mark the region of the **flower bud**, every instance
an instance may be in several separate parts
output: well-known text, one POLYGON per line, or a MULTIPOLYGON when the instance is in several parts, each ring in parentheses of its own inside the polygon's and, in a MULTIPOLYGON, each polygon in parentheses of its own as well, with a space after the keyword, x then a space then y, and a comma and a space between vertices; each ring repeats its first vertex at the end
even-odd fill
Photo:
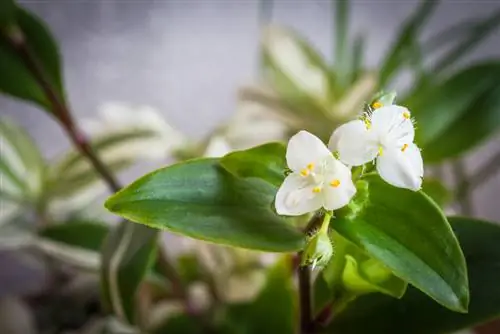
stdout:
POLYGON ((326 266, 333 254, 333 247, 329 237, 327 231, 323 229, 321 229, 310 238, 305 248, 302 256, 301 265, 311 265, 313 270, 316 267, 322 267, 326 266))

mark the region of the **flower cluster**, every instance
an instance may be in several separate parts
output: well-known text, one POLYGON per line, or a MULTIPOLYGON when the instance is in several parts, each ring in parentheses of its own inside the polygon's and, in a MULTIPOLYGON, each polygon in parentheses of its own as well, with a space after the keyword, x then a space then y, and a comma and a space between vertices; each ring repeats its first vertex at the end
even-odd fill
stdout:
POLYGON ((385 106, 379 100, 371 105, 370 110, 356 120, 348 122, 336 129, 330 139, 328 147, 317 137, 306 131, 301 131, 292 137, 288 144, 286 155, 287 164, 291 171, 282 184, 276 196, 275 205, 277 214, 295 216, 316 211, 322 208, 328 211, 336 210, 348 204, 357 191, 349 168, 375 162, 377 171, 382 178, 391 185, 416 191, 421 188, 423 173, 423 162, 419 148, 414 143, 414 126, 409 110, 404 107, 390 104, 385 106))

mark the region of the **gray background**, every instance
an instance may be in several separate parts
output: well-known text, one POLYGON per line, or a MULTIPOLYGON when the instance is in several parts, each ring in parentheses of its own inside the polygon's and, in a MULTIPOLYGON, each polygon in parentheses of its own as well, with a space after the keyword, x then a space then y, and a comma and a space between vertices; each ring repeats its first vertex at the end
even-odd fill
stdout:
MULTIPOLYGON (((201 1, 117 1, 42 0, 38 1, 21 1, 25 6, 37 13, 47 22, 60 42, 64 59, 65 79, 72 107, 78 118, 94 116, 100 103, 112 100, 151 105, 161 111, 173 125, 194 138, 201 138, 234 112, 237 87, 256 80, 259 27, 259 3, 255 1, 201 1)), ((403 21, 412 11, 419 1, 366 1, 354 1, 351 13, 351 34, 364 32, 368 35, 366 61, 371 66, 376 66, 403 21)), ((329 1, 275 1, 272 22, 294 27, 311 41, 330 60, 332 55, 332 12, 329 1)), ((52 157, 70 145, 54 121, 35 108, 0 96, 0 113, 13 117, 30 131, 48 157, 52 157)), ((424 30, 424 36, 467 18, 480 18, 500 8, 500 1, 457 1, 442 2, 424 30)), ((478 216, 500 222, 499 192, 500 173, 488 183, 478 188, 473 196, 478 216)), ((479 148, 467 158, 469 170, 473 171, 500 148, 500 135, 479 148)), ((500 57, 500 33, 496 32, 469 56, 468 61, 490 57, 500 57)))

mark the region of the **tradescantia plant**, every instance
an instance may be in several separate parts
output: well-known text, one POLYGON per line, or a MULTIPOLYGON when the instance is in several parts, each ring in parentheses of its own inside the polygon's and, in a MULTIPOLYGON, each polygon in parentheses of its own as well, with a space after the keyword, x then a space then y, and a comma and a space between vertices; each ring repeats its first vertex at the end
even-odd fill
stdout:
MULTIPOLYGON (((256 89, 242 89, 238 115, 201 143, 188 142, 148 108, 137 109, 138 119, 126 123, 124 107, 112 107, 121 114, 106 112, 98 133, 84 133, 71 113, 65 91, 57 43, 41 20, 10 0, 0 1, 0 90, 5 94, 31 102, 48 112, 63 128, 76 148, 53 163, 46 161, 28 135, 12 122, 0 121, 0 135, 3 140, 0 168, 2 179, 0 197, 8 204, 9 216, 0 228, 16 226, 35 217, 28 245, 50 258, 50 266, 59 274, 70 263, 72 276, 88 272, 99 278, 101 307, 82 331, 94 333, 388 333, 445 333, 473 326, 500 316, 499 226, 465 217, 446 216, 444 203, 449 191, 438 180, 424 176, 424 163, 439 163, 464 153, 496 131, 499 124, 498 61, 490 61, 451 72, 448 67, 498 25, 498 13, 482 21, 464 24, 459 33, 446 31, 421 44, 417 36, 425 20, 435 7, 436 1, 425 1, 405 23, 386 57, 376 70, 367 70, 362 63, 363 43, 358 39, 349 50, 347 39, 348 2, 337 1, 335 64, 330 67, 304 39, 286 29, 269 28, 264 31, 262 84, 256 89), (86 193, 102 178, 113 195, 106 200, 105 208, 124 219, 114 227, 80 216, 81 211, 92 213, 90 208, 80 204, 75 211, 68 203, 75 198, 95 198, 95 192, 86 193), (152 148, 147 154, 169 152, 180 161, 147 174, 123 188, 113 174, 137 162, 144 152, 138 146, 152 148), (164 230, 186 237, 182 241, 197 239, 193 251, 174 257, 159 237, 164 230), (399 93, 380 93, 404 67, 410 67, 415 75, 410 89, 399 93), (444 39, 458 44, 432 67, 426 67, 422 58, 441 45, 444 39), (473 121, 474 131, 463 131, 473 121)), ((471 188, 465 177, 456 192, 459 198, 471 188)), ((493 168, 486 166, 484 173, 472 179, 483 181, 493 168)))

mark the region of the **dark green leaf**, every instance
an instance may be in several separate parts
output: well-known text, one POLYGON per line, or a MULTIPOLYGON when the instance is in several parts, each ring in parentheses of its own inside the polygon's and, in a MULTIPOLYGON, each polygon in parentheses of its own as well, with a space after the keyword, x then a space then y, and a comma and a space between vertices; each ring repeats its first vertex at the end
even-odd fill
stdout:
POLYGON ((418 123, 417 140, 423 150, 424 162, 438 162, 444 159, 459 155, 477 144, 493 133, 500 124, 500 105, 498 81, 500 80, 500 62, 491 61, 470 67, 456 74, 438 86, 422 95, 410 106, 418 123))
POLYGON ((201 334, 206 333, 200 320, 192 316, 180 314, 173 317, 167 320, 164 324, 159 326, 157 329, 153 330, 152 334, 201 334))
POLYGON ((460 242, 466 257, 470 282, 471 300, 467 315, 450 311, 440 306, 416 289, 410 288, 402 299, 398 300, 378 294, 364 296, 349 305, 347 309, 336 317, 330 329, 331 333, 342 334, 355 334, 367 332, 377 334, 395 333, 416 334, 435 334, 453 332, 457 330, 470 327, 496 317, 500 316, 500 269, 500 249, 498 245, 500 238, 500 226, 467 218, 448 218, 460 242))
POLYGON ((459 245, 446 219, 438 206, 422 193, 394 187, 384 182, 376 174, 364 178, 368 183, 368 198, 365 192, 358 191, 357 197, 347 208, 338 212, 338 218, 332 221, 331 226, 344 237, 366 251, 369 255, 385 264, 397 276, 415 286, 443 305, 453 310, 463 312, 467 310, 469 298, 465 261, 459 245))
POLYGON ((412 16, 406 20, 403 26, 400 30, 400 33, 391 47, 381 66, 380 77, 379 83, 381 87, 384 87, 390 80, 397 71, 404 63, 409 50, 411 50, 413 42, 428 18, 432 13, 439 1, 433 0, 424 0, 418 9, 414 12, 412 16))
POLYGON ((108 199, 105 205, 110 211, 136 222, 160 229, 166 229, 195 238, 238 247, 278 252, 295 251, 303 247, 304 239, 302 233, 295 229, 284 219, 277 216, 271 209, 276 190, 272 185, 257 179, 238 179, 220 167, 218 159, 198 159, 160 169, 144 176, 108 199))
POLYGON ((280 143, 269 143, 246 150, 230 153, 221 159, 221 164, 226 170, 239 177, 253 177, 262 179, 278 187, 283 181, 284 175, 285 157, 286 149, 284 145, 280 143))
POLYGON ((108 232, 108 227, 105 225, 100 223, 79 221, 80 222, 67 222, 63 224, 49 226, 43 229, 39 232, 39 236, 54 241, 59 242, 73 246, 95 251, 99 251, 104 240, 108 232))
POLYGON ((21 49, 26 50, 31 54, 40 68, 43 75, 48 85, 53 87, 60 100, 64 100, 64 94, 61 71, 61 62, 57 44, 48 29, 42 21, 32 14, 22 9, 17 8, 16 13, 16 23, 6 30, 0 36, 0 78, 0 91, 13 96, 39 104, 50 112, 52 111, 52 106, 40 84, 40 81, 36 78, 31 70, 27 65, 26 59, 24 53, 21 49))
POLYGON ((13 0, 1 0, 0 3, 0 31, 15 21, 15 16, 16 8, 13 0))
POLYGON ((134 324, 136 320, 135 311, 135 300, 139 285, 148 271, 152 266, 155 259, 157 248, 156 243, 157 241, 158 231, 145 226, 125 221, 121 223, 113 230, 108 235, 102 248, 101 284, 103 304, 109 309, 121 320, 129 323, 134 324))
POLYGON ((437 179, 426 177, 423 182, 422 186, 422 190, 436 202, 436 203, 442 207, 449 203, 453 196, 451 192, 442 182, 437 179))

